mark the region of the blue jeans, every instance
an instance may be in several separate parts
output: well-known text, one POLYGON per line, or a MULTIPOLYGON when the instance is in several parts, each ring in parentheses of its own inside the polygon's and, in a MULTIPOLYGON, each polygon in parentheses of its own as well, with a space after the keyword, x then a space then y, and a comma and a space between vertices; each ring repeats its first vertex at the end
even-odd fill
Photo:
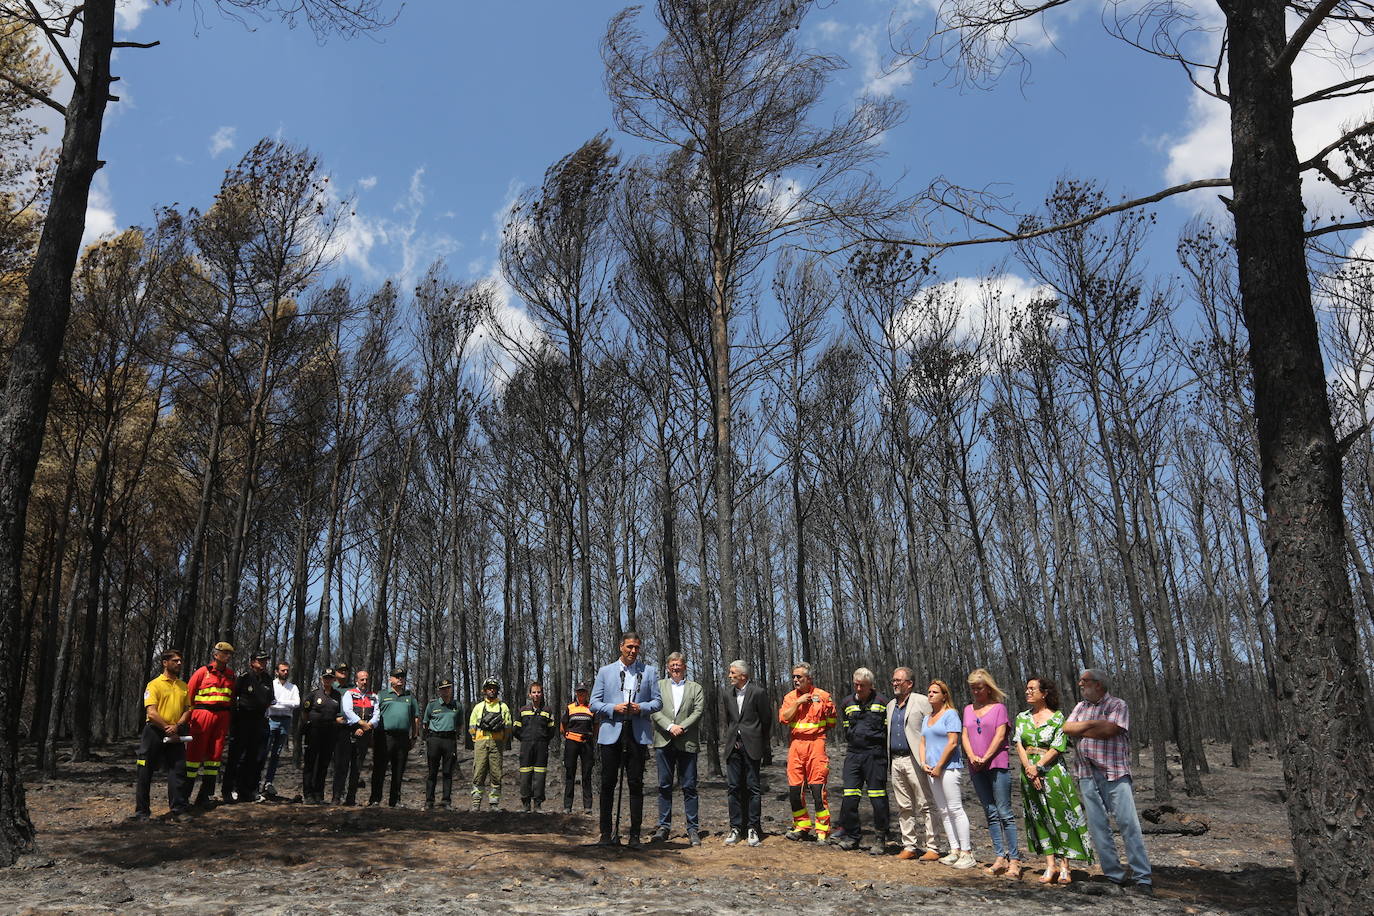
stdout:
POLYGON ((1125 776, 1116 780, 1109 780, 1102 771, 1094 769, 1094 776, 1077 779, 1079 791, 1093 844, 1099 857, 1103 874, 1118 884, 1126 882, 1126 874, 1118 857, 1108 818, 1114 817, 1124 844, 1133 879, 1139 884, 1148 885, 1152 884, 1151 871, 1135 806, 1131 776, 1125 776))
POLYGON ((670 827, 672 819, 672 791, 675 779, 682 790, 687 828, 690 833, 699 830, 697 779, 697 754, 678 750, 670 746, 656 749, 658 775, 659 813, 658 828, 670 827))
POLYGON ((997 856, 1009 859, 1019 859, 1017 831, 1011 799, 1011 781, 1008 768, 990 768, 982 770, 969 770, 973 786, 984 809, 988 824, 989 833, 997 856))
POLYGON ((269 735, 266 748, 267 764, 265 783, 272 783, 277 769, 280 753, 290 734, 292 721, 291 717, 277 717, 269 717, 269 735))

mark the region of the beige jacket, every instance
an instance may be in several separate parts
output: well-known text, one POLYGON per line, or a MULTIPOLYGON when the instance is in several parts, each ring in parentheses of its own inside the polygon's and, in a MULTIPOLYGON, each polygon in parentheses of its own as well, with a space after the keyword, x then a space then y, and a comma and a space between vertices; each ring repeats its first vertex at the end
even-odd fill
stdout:
MULTIPOLYGON (((908 697, 906 705, 905 732, 913 758, 918 754, 922 720, 933 711, 928 698, 914 690, 908 697)), ((894 697, 887 705, 887 734, 890 756, 891 732, 891 722, 897 702, 894 697)))

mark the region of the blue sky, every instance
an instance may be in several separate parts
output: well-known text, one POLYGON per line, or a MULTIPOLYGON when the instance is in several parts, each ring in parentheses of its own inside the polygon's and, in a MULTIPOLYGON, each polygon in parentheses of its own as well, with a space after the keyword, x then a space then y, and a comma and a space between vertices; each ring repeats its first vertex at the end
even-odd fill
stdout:
MULTIPOLYGON (((162 43, 156 49, 119 51, 115 64, 122 100, 110 108, 88 235, 148 220, 156 204, 206 205, 227 168, 261 136, 276 136, 313 149, 340 190, 357 198, 342 268, 369 282, 393 275, 412 277, 435 257, 444 255, 459 278, 478 278, 492 272, 501 215, 517 190, 539 182, 544 168, 611 123, 598 48, 608 19, 624 5, 620 0, 411 0, 392 27, 372 36, 321 43, 307 30, 269 21, 244 24, 222 17, 212 3, 151 6, 147 0, 126 0, 121 37, 162 43)), ((1060 175, 1102 180, 1112 195, 1148 193, 1175 181, 1226 174, 1225 112, 1193 91, 1174 65, 1143 54, 1104 36, 1095 0, 1088 0, 1049 21, 1050 37, 1036 33, 1029 82, 1023 87, 1014 73, 990 91, 950 89, 940 69, 915 70, 880 78, 890 15, 925 15, 931 0, 836 0, 814 12, 803 29, 803 42, 845 57, 852 66, 839 75, 819 116, 826 119, 867 87, 893 93, 909 105, 907 121, 884 138, 881 172, 913 192, 938 175, 972 187, 994 184, 1025 207, 1042 198, 1060 175)), ((1216 205, 1207 193, 1162 205, 1153 249, 1155 269, 1169 273, 1178 226, 1197 208, 1216 205)), ((1009 254, 992 248, 966 251, 941 264, 946 276, 982 274, 1009 254)), ((1317 119, 1323 136, 1339 113, 1324 111, 1317 119)), ((617 136, 625 154, 639 148, 617 136)))

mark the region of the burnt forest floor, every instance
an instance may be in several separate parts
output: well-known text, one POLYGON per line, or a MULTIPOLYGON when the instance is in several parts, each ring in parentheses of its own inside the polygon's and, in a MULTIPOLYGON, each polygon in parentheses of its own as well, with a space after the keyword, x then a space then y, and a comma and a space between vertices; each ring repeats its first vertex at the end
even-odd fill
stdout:
MULTIPOLYGON (((1071 886, 1039 886, 1033 860, 1019 883, 982 873, 783 840, 789 817, 781 757, 765 770, 764 844, 757 848, 721 846, 727 824, 724 779, 705 775, 700 788, 704 846, 691 849, 684 838, 680 794, 675 799, 675 838, 637 851, 595 849, 596 821, 580 813, 561 814, 561 760, 551 759, 546 810, 523 814, 515 787, 516 754, 506 754, 504 811, 469 811, 470 756, 461 756, 452 811, 423 812, 424 754, 412 754, 399 809, 302 805, 290 800, 299 794, 299 772, 284 763, 275 783, 281 798, 270 803, 223 805, 178 824, 165 819, 166 782, 154 782, 154 819, 133 824, 133 742, 100 748, 97 761, 62 764, 55 780, 26 773, 28 807, 39 834, 38 847, 0 880, 0 912, 25 914, 86 913, 309 914, 350 913, 659 913, 677 915, 713 913, 868 914, 875 912, 1042 914, 1290 913, 1296 897, 1279 762, 1257 747, 1250 772, 1224 765, 1230 749, 1212 745, 1206 797, 1187 799, 1177 781, 1173 803, 1184 820, 1208 825, 1201 835, 1147 834, 1156 890, 1154 899, 1119 894, 1092 871, 1076 870, 1071 886)), ((983 813, 968 785, 964 795, 980 864, 992 859, 983 813)), ((1137 802, 1142 811, 1155 805, 1147 753, 1136 775, 1137 802)), ((646 835, 657 819, 652 758, 646 773, 646 835)), ((831 808, 838 821, 840 799, 838 755, 832 750, 831 808)), ((1013 798, 1020 826, 1020 793, 1013 798)), ((870 824, 866 802, 861 822, 870 824)))

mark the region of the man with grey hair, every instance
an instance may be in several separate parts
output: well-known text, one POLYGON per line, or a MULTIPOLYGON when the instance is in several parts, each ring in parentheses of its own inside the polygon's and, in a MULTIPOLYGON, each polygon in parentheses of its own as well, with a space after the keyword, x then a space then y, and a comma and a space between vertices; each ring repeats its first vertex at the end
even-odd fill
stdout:
POLYGON ((842 850, 859 848, 861 836, 859 815, 862 797, 868 796, 873 813, 874 841, 869 850, 872 855, 885 855, 889 822, 889 807, 887 793, 886 712, 888 699, 874 689, 874 673, 862 666, 854 671, 852 678, 853 692, 841 700, 838 708, 846 744, 843 772, 844 785, 840 819, 841 836, 837 843, 842 850))
POLYGON ((1153 895, 1152 875, 1135 806, 1130 768, 1129 711, 1126 703, 1108 692, 1109 679, 1104 672, 1090 668, 1082 671, 1077 682, 1082 698, 1067 718, 1063 731, 1075 741, 1073 768, 1093 844, 1099 856, 1103 874, 1118 886, 1127 886, 1127 875, 1118 857, 1108 817, 1114 817, 1125 847, 1135 891, 1147 895, 1153 895))
POLYGON ((897 807, 902 849, 898 854, 899 859, 920 859, 923 863, 940 860, 930 800, 932 796, 929 778, 915 756, 921 735, 921 723, 933 710, 925 695, 914 691, 914 673, 909 667, 898 667, 892 672, 891 681, 894 698, 886 704, 886 740, 890 765, 890 788, 897 807), (925 853, 920 855, 917 829, 918 816, 925 833, 925 853))
POLYGON ((667 657, 665 668, 668 677, 661 680, 659 686, 664 705, 651 716, 654 728, 653 742, 658 770, 659 820, 650 842, 664 842, 671 836, 672 804, 672 790, 675 781, 681 786, 688 839, 691 846, 700 846, 697 783, 697 763, 700 734, 700 722, 705 706, 704 690, 700 684, 687 678, 685 655, 675 651, 667 657))
POLYGON ((746 839, 749 846, 759 846, 761 841, 762 784, 760 770, 762 763, 769 755, 770 728, 772 717, 771 708, 764 689, 751 681, 749 666, 741 659, 729 664, 728 675, 731 686, 725 701, 725 732, 723 745, 727 750, 727 788, 730 828, 724 843, 732 846, 746 839))

